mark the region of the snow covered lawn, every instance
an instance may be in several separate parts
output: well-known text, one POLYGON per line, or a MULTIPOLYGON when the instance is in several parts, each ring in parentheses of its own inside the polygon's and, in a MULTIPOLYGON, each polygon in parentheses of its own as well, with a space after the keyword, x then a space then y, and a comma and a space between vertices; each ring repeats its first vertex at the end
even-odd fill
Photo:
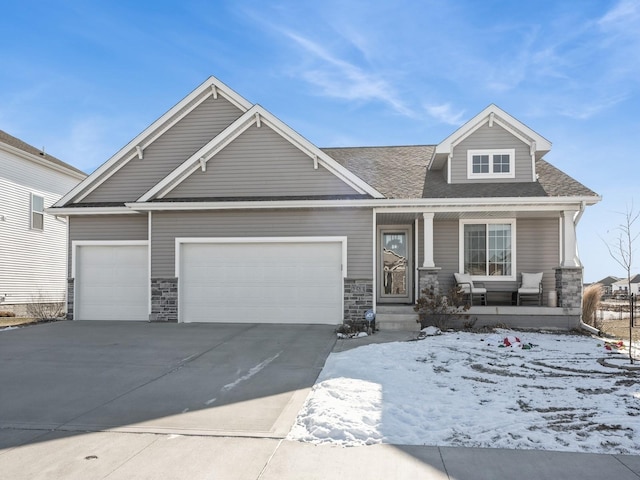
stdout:
POLYGON ((398 444, 537 449, 603 453, 638 454, 640 450, 640 373, 604 367, 596 361, 600 358, 620 355, 605 350, 603 340, 584 336, 504 331, 493 334, 452 332, 418 341, 368 345, 339 353, 332 352, 287 438, 305 442, 338 444, 347 446, 382 443, 398 444), (531 350, 498 346, 506 336, 518 336, 524 344, 533 343, 531 350))

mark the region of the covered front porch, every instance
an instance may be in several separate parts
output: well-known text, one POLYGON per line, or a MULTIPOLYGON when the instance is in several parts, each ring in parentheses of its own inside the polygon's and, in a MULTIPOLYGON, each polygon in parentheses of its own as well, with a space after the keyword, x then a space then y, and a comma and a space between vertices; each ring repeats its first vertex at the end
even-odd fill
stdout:
POLYGON ((487 291, 485 306, 476 300, 466 314, 468 318, 465 322, 474 326, 501 325, 518 328, 541 328, 574 329, 580 324, 582 289, 582 267, 577 254, 575 227, 582 211, 574 206, 559 209, 557 205, 484 205, 459 205, 428 208, 376 208, 374 214, 376 241, 374 245, 375 272, 374 289, 374 303, 379 329, 394 329, 415 330, 419 328, 413 306, 425 288, 446 296, 455 286, 454 273, 471 272, 475 281, 482 282, 487 291), (543 272, 543 292, 540 299, 528 300, 517 306, 516 295, 523 272, 543 272), (482 232, 480 239, 485 251, 470 252, 469 225, 482 232), (503 238, 491 239, 492 229, 500 232, 503 238))

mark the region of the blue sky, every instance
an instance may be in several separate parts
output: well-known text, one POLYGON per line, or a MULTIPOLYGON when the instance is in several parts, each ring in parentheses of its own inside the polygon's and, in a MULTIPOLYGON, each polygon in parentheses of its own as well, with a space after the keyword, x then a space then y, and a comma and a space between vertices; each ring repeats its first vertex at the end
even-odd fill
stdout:
MULTIPOLYGON (((320 147, 438 143, 489 104, 493 102, 553 142, 553 149, 545 158, 604 197, 601 203, 586 210, 577 231, 587 281, 625 273, 608 255, 603 239, 610 241, 627 205, 639 207, 640 156, 636 149, 640 128, 640 0, 583 0, 519 2, 510 0, 392 1, 361 0, 289 1, 36 1, 6 2, 0 21, 0 128, 89 173, 208 77, 213 74, 250 101, 258 103, 320 147)), ((640 257, 633 271, 640 271, 640 257)))

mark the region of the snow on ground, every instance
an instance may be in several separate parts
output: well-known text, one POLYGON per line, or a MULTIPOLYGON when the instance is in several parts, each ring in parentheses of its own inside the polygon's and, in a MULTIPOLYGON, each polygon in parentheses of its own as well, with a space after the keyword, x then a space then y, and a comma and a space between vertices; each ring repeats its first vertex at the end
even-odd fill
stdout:
POLYGON ((288 436, 290 440, 351 446, 377 443, 557 450, 583 452, 638 454, 640 450, 640 373, 604 367, 597 362, 599 358, 621 355, 607 351, 601 339, 572 335, 516 332, 504 330, 494 334, 451 332, 417 341, 369 345, 330 355, 288 436), (530 350, 498 346, 506 336, 518 336, 524 344, 534 344, 530 350))

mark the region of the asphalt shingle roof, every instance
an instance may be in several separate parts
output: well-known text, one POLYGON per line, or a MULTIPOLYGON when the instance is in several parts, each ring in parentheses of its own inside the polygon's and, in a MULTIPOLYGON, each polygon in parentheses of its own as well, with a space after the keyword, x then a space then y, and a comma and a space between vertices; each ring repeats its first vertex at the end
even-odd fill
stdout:
POLYGON ((537 182, 481 183, 447 184, 443 170, 427 170, 427 166, 436 149, 434 145, 416 146, 368 147, 324 148, 322 150, 356 175, 379 191, 388 198, 456 198, 517 197, 554 197, 597 196, 597 194, 544 160, 538 160, 536 164, 537 182))
POLYGON ((435 150, 435 145, 424 145, 420 146, 364 147, 328 148, 321 149, 338 162, 388 198, 420 198, 423 192, 425 175, 427 171, 427 166, 435 150))
POLYGON ((23 151, 30 154, 41 157, 44 160, 76 172, 78 173, 85 174, 84 172, 49 154, 43 154, 42 150, 32 146, 21 140, 9 134, 2 130, 0 130, 0 142, 23 151))

